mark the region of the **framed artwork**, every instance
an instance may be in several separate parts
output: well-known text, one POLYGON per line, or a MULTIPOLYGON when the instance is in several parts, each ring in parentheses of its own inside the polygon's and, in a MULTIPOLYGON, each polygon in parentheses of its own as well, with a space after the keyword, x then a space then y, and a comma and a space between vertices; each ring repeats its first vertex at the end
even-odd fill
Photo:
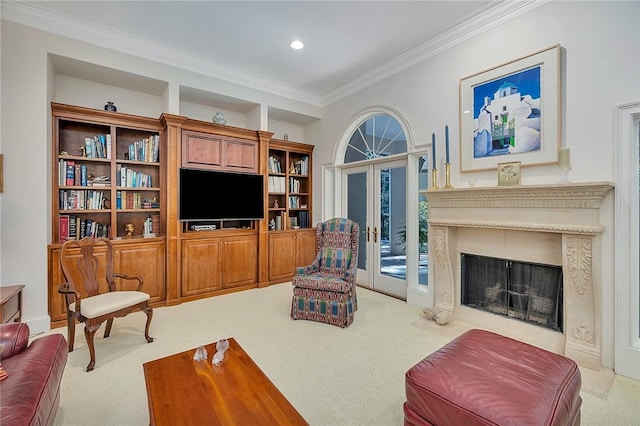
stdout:
POLYGON ((460 106, 460 163, 462 172, 469 171, 495 169, 499 163, 519 161, 522 166, 556 163, 561 140, 560 44, 461 79, 459 84, 460 106))

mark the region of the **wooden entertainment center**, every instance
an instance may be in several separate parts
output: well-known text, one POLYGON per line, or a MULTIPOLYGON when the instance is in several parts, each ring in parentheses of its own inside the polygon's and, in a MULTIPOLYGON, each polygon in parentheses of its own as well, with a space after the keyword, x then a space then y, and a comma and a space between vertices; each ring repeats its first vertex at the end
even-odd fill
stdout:
MULTIPOLYGON (((289 281, 297 266, 309 265, 315 256, 315 234, 312 216, 312 145, 275 139, 272 133, 216 124, 163 113, 158 119, 55 103, 51 103, 52 119, 52 238, 48 248, 49 312, 53 327, 64 325, 66 320, 65 304, 56 287, 65 280, 59 264, 60 247, 67 238, 80 238, 90 232, 111 237, 114 247, 114 268, 121 273, 142 276, 153 306, 169 306, 192 300, 289 281), (264 220, 226 221, 218 220, 206 229, 194 230, 190 223, 179 220, 180 168, 264 175, 264 220), (127 236, 125 224, 133 225, 133 236, 127 236)), ((215 187, 202 196, 216 197, 215 187)))

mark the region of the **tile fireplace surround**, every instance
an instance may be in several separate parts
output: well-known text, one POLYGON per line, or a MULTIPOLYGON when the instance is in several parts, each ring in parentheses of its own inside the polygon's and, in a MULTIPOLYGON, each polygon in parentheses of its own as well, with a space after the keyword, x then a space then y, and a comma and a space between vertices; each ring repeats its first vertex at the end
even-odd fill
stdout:
POLYGON ((434 304, 436 309, 448 312, 451 321, 462 320, 572 358, 581 366, 597 370, 602 367, 601 269, 600 238, 604 229, 599 220, 600 207, 605 196, 614 186, 608 182, 595 183, 566 183, 555 185, 542 185, 474 188, 429 191, 425 193, 429 201, 430 251, 433 261, 434 304), (460 253, 466 253, 561 266, 563 270, 563 333, 460 305, 460 253))

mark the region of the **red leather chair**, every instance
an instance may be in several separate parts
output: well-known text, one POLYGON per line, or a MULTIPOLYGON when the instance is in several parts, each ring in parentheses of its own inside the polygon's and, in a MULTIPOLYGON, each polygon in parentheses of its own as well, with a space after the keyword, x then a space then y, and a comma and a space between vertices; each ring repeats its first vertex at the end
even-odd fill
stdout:
POLYGON ((35 339, 29 346, 29 326, 25 323, 0 324, 0 345, 3 349, 0 355, 2 366, 7 375, 0 383, 0 426, 47 425, 53 424, 59 404, 60 392, 60 385, 67 360, 68 352, 66 339, 61 334, 53 334, 35 339))

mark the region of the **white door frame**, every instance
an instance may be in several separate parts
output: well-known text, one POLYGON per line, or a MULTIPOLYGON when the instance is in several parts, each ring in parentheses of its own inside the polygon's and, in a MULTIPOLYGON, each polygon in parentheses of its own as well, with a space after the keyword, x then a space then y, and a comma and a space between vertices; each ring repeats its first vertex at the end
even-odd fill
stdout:
POLYGON ((639 268, 640 244, 638 236, 640 231, 638 223, 639 217, 639 169, 640 101, 616 106, 615 144, 616 176, 616 221, 615 244, 616 249, 615 276, 616 299, 615 304, 615 373, 640 381, 640 291, 639 268))

